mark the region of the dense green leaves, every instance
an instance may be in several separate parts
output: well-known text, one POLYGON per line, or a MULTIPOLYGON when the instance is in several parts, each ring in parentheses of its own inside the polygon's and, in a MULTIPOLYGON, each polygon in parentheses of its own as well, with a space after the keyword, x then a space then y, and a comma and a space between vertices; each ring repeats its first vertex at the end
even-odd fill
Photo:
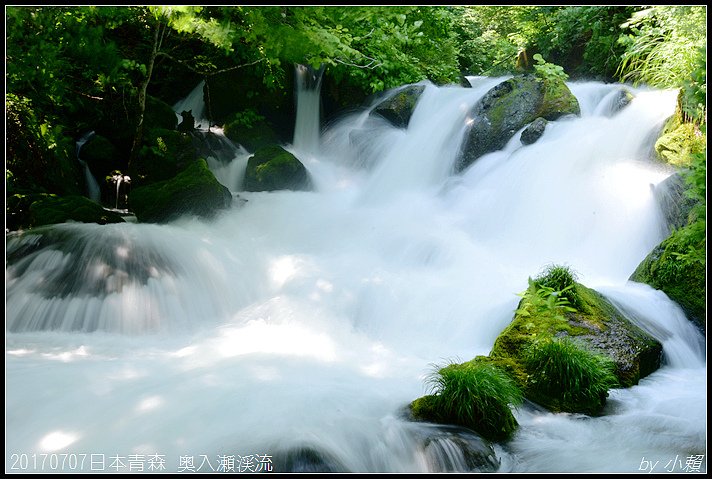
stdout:
POLYGON ((622 79, 658 87, 679 87, 697 67, 698 50, 706 45, 706 6, 654 6, 637 11, 625 25, 631 29, 631 34, 621 37, 619 41, 626 47, 618 70, 622 79))

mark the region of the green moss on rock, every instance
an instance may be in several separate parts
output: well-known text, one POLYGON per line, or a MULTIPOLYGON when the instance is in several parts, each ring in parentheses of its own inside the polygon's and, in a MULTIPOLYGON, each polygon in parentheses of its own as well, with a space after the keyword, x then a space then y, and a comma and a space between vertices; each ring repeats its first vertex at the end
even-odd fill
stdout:
POLYGON ((275 145, 258 149, 253 156, 249 158, 245 174, 244 187, 245 191, 303 190, 311 190, 311 183, 306 168, 295 156, 281 147, 275 145))
POLYGON ((398 92, 381 103, 373 109, 373 113, 379 114, 398 128, 406 128, 408 125, 413 112, 420 97, 425 89, 425 85, 408 85, 399 90, 398 92))
POLYGON ((172 178, 197 159, 191 135, 176 130, 160 129, 148 130, 144 138, 144 145, 141 149, 138 156, 131 166, 129 173, 135 186, 142 186, 172 178))
POLYGON ((553 338, 569 337, 576 338, 591 349, 607 356, 613 360, 616 366, 615 372, 620 384, 627 387, 636 384, 642 378, 659 368, 662 354, 662 345, 656 340, 626 319, 616 308, 599 293, 576 282, 576 292, 580 306, 572 311, 565 308, 531 308, 536 289, 536 284, 531 284, 518 307, 513 320, 497 338, 490 355, 495 358, 505 358, 518 363, 523 370, 529 373, 524 365, 527 352, 535 343, 553 338))
POLYGON ((129 195, 129 203, 130 207, 140 222, 167 222, 184 215, 193 215, 203 218, 213 218, 220 210, 230 207, 232 200, 232 196, 228 189, 217 181, 213 174, 209 169, 205 160, 199 159, 190 164, 187 168, 171 179, 132 189, 129 195))
POLYGON ((568 114, 580 115, 580 107, 577 100, 563 80, 557 79, 545 80, 529 74, 515 76, 497 85, 485 94, 473 107, 469 113, 472 123, 463 143, 462 153, 456 165, 456 171, 463 170, 483 155, 503 148, 516 132, 540 117, 551 121, 568 114))
POLYGON ((706 267, 705 248, 706 234, 704 222, 697 222, 676 230, 647 256, 631 276, 630 280, 647 284, 662 291, 671 299, 680 305, 690 320, 702 331, 706 331, 706 267), (697 250, 697 255, 690 253, 697 250))
POLYGON ((61 197, 54 195, 40 195, 39 199, 34 200, 29 207, 30 215, 30 225, 34 227, 38 226, 68 222, 72 221, 76 222, 104 224, 125 222, 123 218, 117 213, 107 210, 97 203, 83 196, 73 195, 61 197))
POLYGON ((706 153, 706 134, 700 131, 700 127, 692 123, 680 123, 676 114, 668 123, 663 134, 658 139, 655 144, 655 150, 659 158, 663 161, 671 165, 683 168, 690 166, 692 154, 706 153))

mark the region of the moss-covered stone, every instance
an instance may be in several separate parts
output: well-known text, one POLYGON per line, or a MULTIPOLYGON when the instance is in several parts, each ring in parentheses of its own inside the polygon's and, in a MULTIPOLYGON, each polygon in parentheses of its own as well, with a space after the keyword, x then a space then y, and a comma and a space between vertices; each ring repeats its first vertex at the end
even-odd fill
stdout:
POLYGON ((214 175, 209 169, 205 160, 199 159, 190 164, 187 168, 169 180, 162 181, 133 189, 129 195, 129 206, 140 222, 153 222, 160 223, 170 221, 184 215, 193 215, 203 218, 213 218, 220 210, 230 207, 232 200, 232 196, 228 189, 217 181, 214 175))
POLYGON ((655 150, 660 160, 674 166, 683 168, 689 166, 691 161, 691 154, 706 153, 706 134, 702 132, 698 126, 692 123, 681 123, 678 118, 678 115, 674 115, 668 122, 663 133, 658 139, 655 144, 655 150))
POLYGON ((303 164, 292 154, 280 146, 273 145, 257 150, 253 156, 249 158, 245 174, 244 187, 245 191, 304 190, 311 190, 311 182, 307 171, 303 164))
POLYGON ((132 164, 129 172, 134 186, 143 186, 172 178, 197 159, 195 148, 190 134, 179 132, 175 130, 161 129, 153 129, 147 131, 144 137, 144 144, 137 157, 132 164))
POLYGON ((558 311, 547 308, 536 310, 528 307, 526 296, 521 300, 513 320, 497 338, 490 355, 494 358, 508 359, 518 364, 514 369, 520 372, 515 377, 523 388, 527 390, 525 359, 527 352, 534 343, 556 337, 575 337, 591 349, 607 356, 615 362, 616 368, 615 373, 621 385, 627 387, 637 384, 640 379, 660 368, 662 353, 662 346, 658 341, 625 318, 615 307, 599 293, 576 282, 576 290, 581 306, 575 311, 558 311))
POLYGON ((41 195, 29 205, 30 225, 33 227, 52 224, 63 223, 72 221, 76 222, 106 224, 124 222, 123 218, 117 213, 107 210, 97 203, 83 196, 73 195, 61 197, 54 195, 41 195))
POLYGON ((562 79, 542 79, 530 74, 513 77, 497 85, 484 95, 474 106, 469 113, 472 123, 463 143, 462 152, 456 166, 457 172, 464 169, 484 154, 502 149, 516 132, 539 117, 552 121, 569 114, 580 115, 580 107, 577 100, 562 79))
POLYGON ((613 372, 614 365, 611 359, 586 347, 578 339, 574 340, 569 337, 560 337, 535 342, 526 353, 525 363, 529 374, 526 392, 529 399, 555 412, 570 412, 597 415, 604 409, 609 389, 619 384, 613 372))
POLYGON ((706 233, 703 222, 697 222, 677 230, 653 250, 636 269, 629 280, 647 284, 662 291, 671 299, 680 305, 689 319, 702 331, 706 332, 706 263, 704 242, 706 233), (699 255, 691 255, 690 251, 698 251, 699 255))

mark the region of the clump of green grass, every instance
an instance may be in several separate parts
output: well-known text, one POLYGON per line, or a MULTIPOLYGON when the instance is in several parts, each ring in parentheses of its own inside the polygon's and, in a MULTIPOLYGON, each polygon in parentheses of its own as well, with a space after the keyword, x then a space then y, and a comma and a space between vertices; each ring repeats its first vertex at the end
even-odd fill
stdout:
POLYGON ((569 337, 547 339, 533 344, 525 356, 525 365, 529 374, 527 392, 528 397, 553 411, 574 412, 589 414, 597 414, 603 409, 609 389, 617 386, 618 382, 615 373, 615 363, 610 358, 593 352, 581 346, 569 337))
POLYGON ((518 424, 511 410, 512 405, 517 406, 523 402, 523 393, 509 375, 495 365, 474 360, 460 364, 452 363, 436 370, 429 378, 431 388, 430 405, 439 421, 465 426, 474 430, 488 440, 501 441, 509 439, 518 428, 518 424))

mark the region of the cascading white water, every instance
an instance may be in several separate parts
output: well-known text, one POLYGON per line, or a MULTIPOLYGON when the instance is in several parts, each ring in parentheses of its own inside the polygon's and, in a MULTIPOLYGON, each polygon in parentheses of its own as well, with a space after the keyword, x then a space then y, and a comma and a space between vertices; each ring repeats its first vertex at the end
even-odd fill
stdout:
MULTIPOLYGON (((129 472, 130 456, 147 471, 159 456, 170 471, 217 468, 221 456, 275 458, 302 446, 317 450, 351 472, 420 472, 441 470, 442 464, 416 438, 428 425, 407 422, 399 415, 404 405, 426 393, 425 379, 435 365, 489 353, 496 337, 508 324, 528 278, 550 263, 566 263, 578 272, 581 283, 599 290, 664 343, 665 366, 630 389, 612 390, 605 416, 594 418, 550 413, 527 406, 515 411, 521 429, 511 442, 496 447, 503 472, 638 472, 657 461, 657 471, 706 452, 706 364, 701 336, 663 293, 626 281, 635 267, 667 233, 651 189, 671 173, 648 160, 649 141, 675 107, 675 92, 634 90, 637 98, 620 113, 606 114, 596 106, 616 85, 570 84, 581 100, 583 116, 550 123, 539 142, 523 147, 514 140, 501 151, 485 155, 460 175, 450 175, 467 108, 487 90, 428 86, 406 130, 397 129, 366 113, 346 117, 323 134, 318 152, 306 165, 318 191, 239 193, 248 201, 208 223, 185 218, 170 224, 61 225, 29 234, 8 236, 6 282, 6 472, 51 454, 85 454, 85 473, 93 460, 106 471, 129 472)), ((465 470, 456 446, 445 441, 435 456, 447 456, 454 470, 465 470)))
POLYGON ((323 67, 315 71, 310 67, 298 63, 295 68, 296 114, 295 128, 293 146, 299 156, 307 155, 308 156, 319 154, 321 121, 320 114, 320 93, 322 77, 324 69, 323 67))
POLYGON ((90 131, 81 137, 76 144, 76 156, 83 168, 85 177, 87 192, 87 197, 94 201, 99 202, 101 197, 99 184, 91 172, 86 162, 80 159, 80 152, 82 147, 95 133, 94 131, 90 131))
POLYGON ((195 128, 199 130, 208 130, 210 127, 210 123, 206 116, 206 110, 204 98, 204 93, 205 81, 201 80, 191 92, 184 98, 176 103, 173 107, 179 122, 182 120, 181 112, 186 111, 190 111, 195 121, 195 128))

